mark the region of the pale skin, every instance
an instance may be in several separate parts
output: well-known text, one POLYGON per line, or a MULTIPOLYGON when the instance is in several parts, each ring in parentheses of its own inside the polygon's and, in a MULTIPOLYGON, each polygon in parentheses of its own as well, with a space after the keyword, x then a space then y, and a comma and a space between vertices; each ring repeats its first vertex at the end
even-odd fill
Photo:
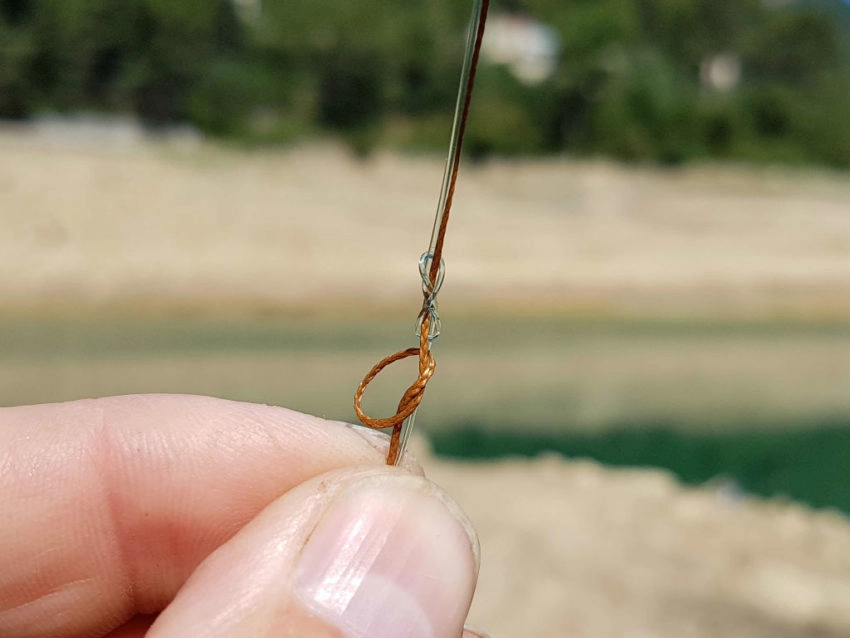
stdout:
POLYGON ((477 579, 478 547, 470 525, 453 501, 427 480, 413 461, 398 469, 385 466, 387 440, 383 435, 279 408, 189 396, 145 395, 0 409, 0 635, 21 638, 80 637, 161 638, 194 636, 336 638, 472 638, 481 635, 463 628, 477 579))

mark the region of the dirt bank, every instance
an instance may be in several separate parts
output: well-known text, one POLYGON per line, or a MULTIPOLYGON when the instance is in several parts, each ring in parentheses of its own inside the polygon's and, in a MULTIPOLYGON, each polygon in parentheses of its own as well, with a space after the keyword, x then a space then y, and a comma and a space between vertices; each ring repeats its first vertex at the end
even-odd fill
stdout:
MULTIPOLYGON (((426 247, 442 169, 439 159, 382 155, 360 164, 337 148, 316 146, 283 153, 242 153, 198 144, 177 148, 134 140, 114 145, 0 132, 0 291, 6 308, 145 309, 259 312, 335 306, 368 314, 367 304, 409 311, 417 296, 416 258, 426 247)), ((606 164, 581 164, 553 161, 464 166, 447 248, 447 277, 443 300, 454 309, 601 314, 850 316, 850 182, 839 176, 728 168, 699 168, 675 172, 628 169, 606 164)))
POLYGON ((835 638, 850 636, 850 523, 839 514, 812 511, 793 504, 746 499, 729 487, 685 489, 661 471, 611 471, 589 462, 568 462, 559 458, 474 465, 436 461, 418 447, 417 454, 423 456, 428 473, 460 500, 480 531, 483 556, 480 587, 471 618, 498 638, 835 638))

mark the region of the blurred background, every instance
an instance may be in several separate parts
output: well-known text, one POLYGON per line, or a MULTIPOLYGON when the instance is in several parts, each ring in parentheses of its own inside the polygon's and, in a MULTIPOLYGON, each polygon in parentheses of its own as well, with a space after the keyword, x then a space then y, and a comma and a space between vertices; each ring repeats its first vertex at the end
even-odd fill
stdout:
MULTIPOLYGON (((500 636, 839 637, 850 632, 850 235, 850 3, 835 0, 493 0, 446 252, 447 276, 441 298, 444 333, 435 347, 439 366, 417 421, 436 457, 419 441, 419 454, 471 513, 481 531, 485 560, 474 618, 500 636)), ((428 243, 451 123, 470 3, 457 0, 0 0, 0 406, 137 392, 197 393, 276 404, 351 422, 354 388, 375 360, 414 343, 414 321, 421 302, 416 260, 428 243)), ((413 364, 382 374, 366 399, 367 412, 388 415, 415 372, 413 364)))

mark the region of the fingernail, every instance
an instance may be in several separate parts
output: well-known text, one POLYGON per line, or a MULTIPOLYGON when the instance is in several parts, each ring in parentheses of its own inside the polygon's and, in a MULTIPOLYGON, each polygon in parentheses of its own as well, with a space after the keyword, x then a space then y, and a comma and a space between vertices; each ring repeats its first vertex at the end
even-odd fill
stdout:
POLYGON ((302 602, 309 611, 337 628, 348 638, 440 638, 459 635, 469 607, 477 573, 477 545, 469 525, 460 510, 430 483, 419 477, 400 475, 369 479, 341 493, 321 519, 302 552, 296 574, 296 587, 302 602))

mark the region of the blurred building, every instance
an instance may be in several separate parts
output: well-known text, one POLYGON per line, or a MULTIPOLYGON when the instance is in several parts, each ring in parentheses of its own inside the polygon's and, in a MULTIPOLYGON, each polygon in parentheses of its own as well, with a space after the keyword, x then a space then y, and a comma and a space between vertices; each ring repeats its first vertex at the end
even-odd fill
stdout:
POLYGON ((535 84, 545 81, 555 72, 557 66, 560 41, 555 29, 528 17, 509 13, 494 14, 489 20, 482 50, 483 59, 493 64, 505 65, 518 80, 528 84, 535 84))
POLYGON ((704 88, 715 92, 724 93, 731 91, 737 87, 741 79, 742 66, 740 56, 732 53, 724 53, 706 57, 701 64, 701 82, 704 88))
POLYGON ((263 0, 233 0, 233 2, 239 15, 244 19, 253 20, 260 18, 262 14, 263 4, 263 0))

